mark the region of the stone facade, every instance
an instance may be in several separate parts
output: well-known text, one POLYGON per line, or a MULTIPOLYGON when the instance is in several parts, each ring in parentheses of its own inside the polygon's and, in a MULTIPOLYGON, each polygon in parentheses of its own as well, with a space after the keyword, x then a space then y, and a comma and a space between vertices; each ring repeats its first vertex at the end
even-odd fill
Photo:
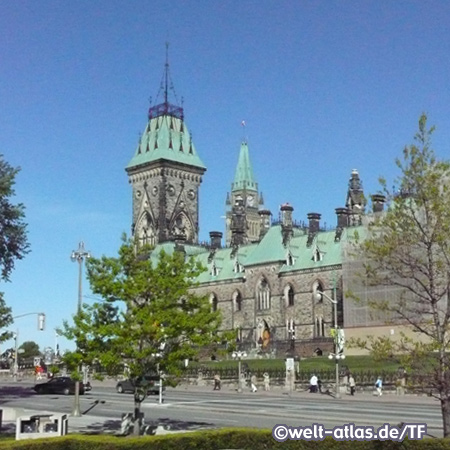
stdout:
MULTIPOLYGON (((293 218, 294 207, 286 203, 281 206, 279 223, 271 223, 271 212, 264 208, 264 201, 253 173, 247 141, 242 142, 234 179, 226 201, 225 248, 221 247, 221 232, 212 232, 210 245, 199 246, 199 188, 206 169, 197 154, 184 120, 184 110, 167 102, 167 86, 165 102, 149 109, 149 119, 134 156, 126 168, 132 188, 132 228, 134 236, 141 242, 163 247, 168 251, 182 248, 187 256, 193 256, 207 269, 198 279, 197 293, 208 296, 212 307, 222 312, 224 330, 235 330, 240 345, 260 353, 284 355, 288 352, 303 356, 332 349, 333 343, 330 330, 336 325, 343 327, 342 253, 344 244, 351 238, 353 229, 361 226, 366 204, 361 181, 356 170, 352 170, 344 207, 337 208, 337 227, 333 230, 323 230, 320 225, 320 213, 311 213, 307 216, 309 224, 297 224, 293 218)), ((377 203, 378 210, 384 201, 381 197, 377 203)))

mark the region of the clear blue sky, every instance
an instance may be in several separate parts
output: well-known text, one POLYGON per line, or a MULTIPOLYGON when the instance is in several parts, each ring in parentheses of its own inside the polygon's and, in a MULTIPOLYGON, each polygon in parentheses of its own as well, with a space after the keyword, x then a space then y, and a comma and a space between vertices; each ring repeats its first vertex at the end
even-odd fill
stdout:
MULTIPOLYGON (((23 168, 17 179, 16 200, 25 203, 32 252, 18 264, 10 283, 0 285, 15 315, 37 311, 47 313, 47 329, 38 333, 35 316, 18 319, 11 329, 20 328, 20 341, 34 340, 42 347, 55 345, 54 329, 75 312, 77 300, 77 265, 70 262, 70 254, 82 239, 94 256, 115 255, 123 232, 131 230, 131 191, 124 168, 135 151, 139 133, 144 130, 150 97, 157 94, 163 72, 166 40, 170 42, 170 66, 176 94, 184 99, 185 117, 197 150, 208 169, 201 188, 201 240, 207 240, 209 230, 224 230, 225 198, 232 182, 243 132, 240 121, 244 120, 255 175, 268 207, 277 218, 280 203, 292 203, 296 220, 306 220, 307 212, 320 212, 325 223, 335 226, 334 208, 344 206, 351 169, 358 168, 367 194, 377 192, 380 174, 392 181, 397 173, 394 162, 405 144, 411 143, 422 111, 437 128, 433 144, 439 158, 449 157, 450 131, 450 1, 332 1, 160 1, 87 0, 74 2, 25 0, 18 2, 2 2, 0 13, 0 106, 0 151, 11 164, 23 168)), ((62 349, 72 344, 61 342, 62 349)))

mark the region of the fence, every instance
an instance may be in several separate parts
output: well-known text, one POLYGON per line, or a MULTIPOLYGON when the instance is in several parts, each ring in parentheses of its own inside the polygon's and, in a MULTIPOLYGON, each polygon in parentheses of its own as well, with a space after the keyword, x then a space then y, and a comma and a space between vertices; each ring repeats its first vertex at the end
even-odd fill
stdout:
MULTIPOLYGON (((200 375, 203 380, 212 380, 215 375, 219 375, 222 381, 228 381, 237 380, 238 376, 238 368, 218 368, 204 367, 191 368, 187 367, 183 373, 182 380, 197 379, 200 375)), ((377 378, 381 375, 384 386, 394 386, 399 377, 398 371, 382 371, 363 370, 351 372, 358 386, 373 386, 377 378)), ((250 375, 256 375, 257 379, 262 380, 264 372, 268 374, 272 382, 284 382, 286 375, 285 369, 275 369, 271 368, 263 369, 249 369, 244 363, 242 366, 242 371, 248 379, 250 375)), ((325 369, 320 370, 315 370, 314 373, 323 383, 334 383, 336 379, 336 374, 335 370, 325 369)), ((303 371, 301 370, 296 373, 296 382, 300 384, 308 384, 314 371, 303 371)), ((340 373, 341 378, 349 374, 348 369, 343 368, 340 373)))

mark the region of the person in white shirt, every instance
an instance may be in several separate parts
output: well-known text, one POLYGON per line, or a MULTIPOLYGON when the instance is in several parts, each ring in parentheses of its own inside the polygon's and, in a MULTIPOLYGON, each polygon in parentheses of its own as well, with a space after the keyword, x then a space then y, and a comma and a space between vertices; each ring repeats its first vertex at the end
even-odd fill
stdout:
POLYGON ((312 375, 311 379, 310 380, 310 393, 317 393, 318 389, 318 379, 316 375, 312 375))

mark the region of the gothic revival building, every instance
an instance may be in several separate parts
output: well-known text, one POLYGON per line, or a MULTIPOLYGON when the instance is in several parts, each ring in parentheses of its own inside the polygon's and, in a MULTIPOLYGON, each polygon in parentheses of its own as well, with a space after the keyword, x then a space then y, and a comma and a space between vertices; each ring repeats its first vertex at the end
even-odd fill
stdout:
MULTIPOLYGON (((198 293, 209 296, 212 308, 221 310, 223 317, 222 329, 234 329, 241 344, 249 349, 283 354, 287 349, 303 355, 333 348, 329 330, 334 325, 333 305, 326 297, 337 299, 338 324, 345 327, 346 318, 351 317, 356 307, 353 303, 347 312, 344 293, 343 260, 348 245, 355 239, 355 231, 361 228, 367 219, 365 198, 360 177, 356 169, 351 172, 345 205, 336 209, 337 220, 335 230, 325 229, 320 224, 321 214, 313 212, 307 215, 307 223, 296 223, 293 218, 294 207, 286 202, 281 206, 278 220, 272 221, 272 213, 264 207, 263 196, 259 189, 251 164, 248 143, 242 142, 230 194, 226 198, 226 220, 224 246, 222 246, 222 232, 211 231, 209 246, 198 245, 199 215, 198 201, 200 184, 206 168, 198 155, 185 122, 183 108, 169 103, 167 86, 168 66, 166 61, 164 95, 163 102, 149 108, 148 121, 134 155, 126 168, 132 188, 132 231, 139 241, 154 245, 153 258, 163 249, 168 253, 181 248, 187 256, 194 256, 207 269, 199 278, 198 293), (326 296, 318 296, 317 292, 324 292, 326 296)), ((383 208, 383 196, 374 196, 373 205, 376 212, 383 208)))

